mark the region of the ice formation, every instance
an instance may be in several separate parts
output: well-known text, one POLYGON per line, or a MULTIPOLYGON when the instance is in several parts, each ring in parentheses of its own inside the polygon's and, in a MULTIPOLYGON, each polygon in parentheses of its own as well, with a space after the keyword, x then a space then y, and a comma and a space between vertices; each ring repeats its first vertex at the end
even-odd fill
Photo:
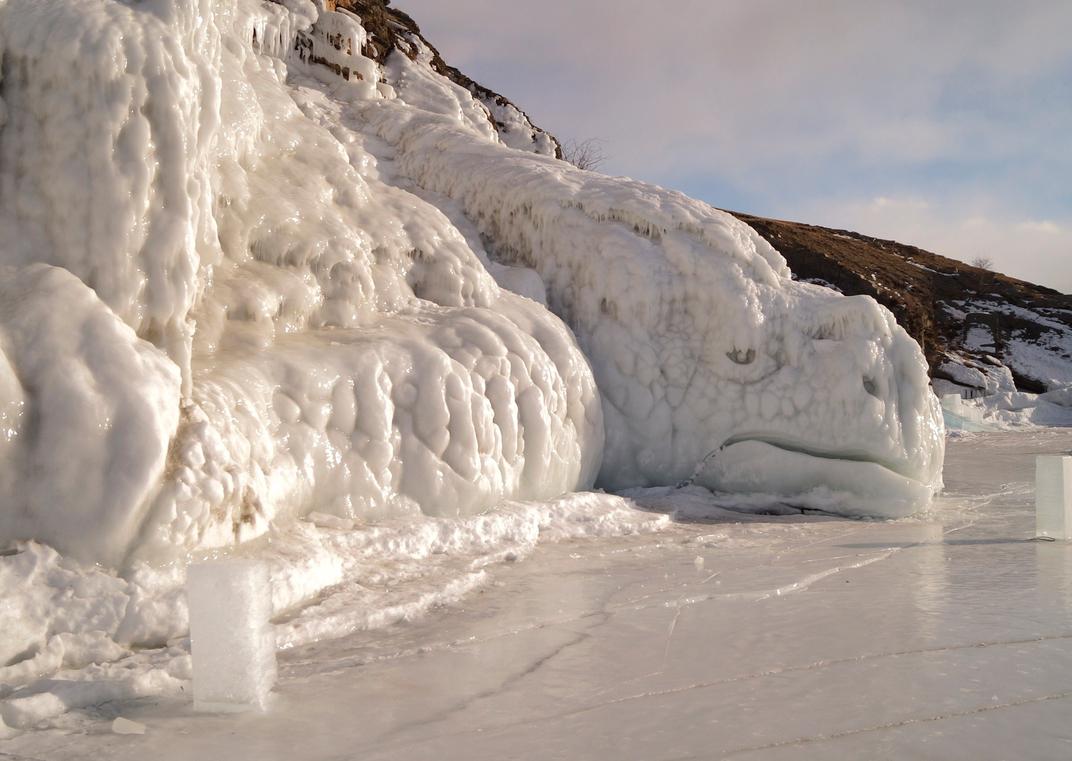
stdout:
POLYGON ((193 693, 195 710, 214 712, 232 712, 253 709, 265 709, 277 675, 275 634, 269 623, 271 592, 267 565, 255 561, 230 559, 190 564, 187 570, 187 593, 191 650, 193 665, 193 693))
MULTIPOLYGON (((360 55, 362 31, 355 17, 294 0, 284 6, 252 0, 120 2, 113 0, 14 0, 0 7, 7 121, 0 137, 0 220, 8 240, 6 286, 23 301, 5 300, 2 405, 6 436, 0 483, 4 540, 38 538, 73 556, 117 565, 135 551, 140 557, 230 543, 262 533, 270 522, 316 509, 349 518, 415 512, 449 516, 488 508, 505 498, 546 498, 591 485, 600 461, 603 436, 600 403, 591 372, 567 328, 542 307, 499 288, 475 252, 437 208, 387 183, 359 131, 330 130, 302 111, 332 106, 324 91, 344 85, 342 99, 390 99, 391 87, 377 82, 376 63, 360 55), (287 85, 287 58, 296 69, 325 66, 301 61, 308 49, 354 73, 319 90, 287 85)), ((482 110, 467 93, 450 91, 476 117, 482 110)))
POLYGON ((743 223, 677 193, 574 169, 550 155, 551 142, 511 106, 489 104, 435 72, 420 37, 409 35, 383 66, 364 54, 367 37, 357 15, 304 0, 9 0, 0 7, 5 122, 0 137, 0 225, 5 239, 0 314, 0 540, 41 540, 76 558, 114 565, 232 544, 264 533, 270 524, 315 511, 347 520, 418 514, 449 516, 483 511, 506 499, 544 499, 599 483, 613 489, 694 479, 717 490, 761 490, 844 512, 902 515, 922 505, 940 485, 943 431, 919 349, 877 303, 793 282, 781 256, 743 223))
POLYGON ((845 513, 905 516, 928 502, 941 482, 943 435, 937 399, 929 392, 923 353, 886 310, 868 297, 845 297, 827 289, 792 281, 783 258, 753 230, 732 217, 682 195, 641 183, 572 169, 550 157, 507 151, 491 142, 477 141, 455 120, 423 106, 423 93, 408 90, 416 64, 397 55, 390 70, 402 102, 361 106, 361 115, 399 151, 398 169, 426 189, 453 199, 476 225, 494 259, 537 271, 545 281, 550 308, 570 325, 592 365, 602 396, 607 437, 599 483, 616 489, 694 479, 719 490, 768 491, 808 505, 845 513))

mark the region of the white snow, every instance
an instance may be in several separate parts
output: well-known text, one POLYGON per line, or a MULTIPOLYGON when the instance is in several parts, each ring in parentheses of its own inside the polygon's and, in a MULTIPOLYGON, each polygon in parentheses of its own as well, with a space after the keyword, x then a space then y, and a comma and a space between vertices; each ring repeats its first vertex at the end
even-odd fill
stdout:
MULTIPOLYGON (((1043 384, 1049 389, 1072 384, 1072 331, 1068 325, 1053 318, 1053 310, 1033 310, 990 298, 978 298, 954 302, 943 307, 957 319, 964 320, 970 315, 977 320, 979 315, 987 315, 990 324, 971 324, 966 333, 964 343, 966 348, 993 354, 1000 349, 1001 360, 1013 370, 1043 384), (1017 324, 1016 319, 1034 324, 1034 330, 1027 336, 1022 324, 1017 324), (1000 335, 996 339, 994 335, 995 325, 1000 335)), ((1016 390, 1010 384, 1009 390, 1016 390)))
POLYGON ((964 430, 1009 430, 1039 427, 1072 427, 1072 386, 1066 386, 1041 394, 1013 391, 1001 391, 971 399, 958 398, 949 404, 944 404, 947 427, 964 430))
POLYGON ((995 392, 999 386, 988 383, 988 378, 984 368, 979 368, 968 366, 963 359, 958 357, 957 360, 945 360, 936 368, 950 377, 954 383, 972 390, 987 391, 995 392))
POLYGON ((950 273, 940 272, 914 261, 910 259, 906 259, 906 263, 907 263, 921 270, 945 277, 956 277, 958 273, 950 273))
POLYGON ((117 717, 112 723, 111 729, 115 734, 126 735, 144 735, 146 730, 145 725, 122 717, 117 717))

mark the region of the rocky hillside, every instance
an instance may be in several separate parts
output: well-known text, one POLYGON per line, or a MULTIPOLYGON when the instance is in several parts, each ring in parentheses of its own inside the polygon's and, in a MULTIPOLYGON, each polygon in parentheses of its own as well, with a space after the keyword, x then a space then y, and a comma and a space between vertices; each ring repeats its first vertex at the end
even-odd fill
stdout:
POLYGON ((960 386, 967 395, 1005 390, 1011 381, 1018 390, 1038 393, 1072 382, 1072 296, 960 262, 916 247, 853 232, 765 218, 734 212, 736 216, 750 225, 784 255, 797 278, 835 288, 847 295, 868 294, 890 309, 925 350, 933 377, 960 386))
POLYGON ((427 62, 436 72, 469 91, 487 110, 488 119, 499 133, 504 143, 513 147, 562 157, 561 145, 554 136, 534 125, 525 113, 506 97, 476 82, 456 68, 447 64, 433 44, 423 36, 416 22, 405 12, 390 6, 390 0, 323 0, 327 9, 349 11, 359 16, 369 38, 361 54, 382 64, 393 50, 398 50, 414 60, 418 54, 418 47, 412 44, 415 38, 432 53, 431 60, 427 62))

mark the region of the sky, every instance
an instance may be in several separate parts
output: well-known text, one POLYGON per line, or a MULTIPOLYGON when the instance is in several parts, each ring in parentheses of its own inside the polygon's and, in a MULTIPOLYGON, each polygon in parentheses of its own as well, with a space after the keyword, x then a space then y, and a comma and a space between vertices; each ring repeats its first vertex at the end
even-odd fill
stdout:
POLYGON ((719 207, 852 230, 909 243, 961 260, 989 257, 997 270, 1072 294, 1072 2, 963 0, 879 2, 850 0, 453 0, 394 0, 393 4, 410 13, 448 62, 520 105, 534 121, 565 141, 597 139, 607 159, 601 170, 681 190, 719 207))

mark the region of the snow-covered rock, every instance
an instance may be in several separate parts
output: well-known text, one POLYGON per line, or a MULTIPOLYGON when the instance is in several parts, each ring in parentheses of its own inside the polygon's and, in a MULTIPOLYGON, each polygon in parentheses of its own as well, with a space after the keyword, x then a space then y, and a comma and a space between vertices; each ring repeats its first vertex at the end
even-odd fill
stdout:
POLYGON ((344 519, 477 514, 507 499, 541 500, 601 483, 613 489, 695 479, 717 490, 759 489, 846 513, 906 514, 924 504, 941 484, 942 423, 919 348, 874 301, 793 282, 782 257, 745 224, 682 195, 637 182, 581 172, 556 159, 520 113, 496 111, 432 68, 430 53, 415 34, 382 64, 369 55, 360 16, 300 0, 8 0, 0 6, 5 124, 0 132, 0 222, 5 270, 0 373, 0 488, 13 495, 0 518, 0 541, 37 539, 81 560, 113 565, 233 544, 315 510, 344 519))
POLYGON ((5 322, 5 420, 4 483, 22 497, 0 522, 2 539, 38 539, 85 560, 119 563, 135 548, 144 558, 195 547, 224 545, 262 533, 270 522, 317 509, 347 518, 416 512, 448 516, 484 510, 507 498, 545 498, 592 485, 604 441, 600 404, 590 370, 567 328, 543 308, 499 288, 476 252, 435 207, 389 184, 357 130, 335 135, 298 107, 311 99, 330 102, 310 77, 308 94, 286 80, 288 59, 298 71, 335 73, 300 60, 304 52, 333 62, 344 53, 360 80, 333 79, 345 100, 385 99, 375 62, 360 55, 361 27, 352 15, 328 13, 310 30, 317 9, 241 0, 125 3, 114 0, 14 0, 0 7, 8 120, 1 135, 0 217, 6 237, 7 282, 27 304, 5 322), (35 262, 48 262, 71 295, 33 286, 35 262), (115 338, 79 334, 82 301, 102 314, 86 324, 109 329, 115 338))

